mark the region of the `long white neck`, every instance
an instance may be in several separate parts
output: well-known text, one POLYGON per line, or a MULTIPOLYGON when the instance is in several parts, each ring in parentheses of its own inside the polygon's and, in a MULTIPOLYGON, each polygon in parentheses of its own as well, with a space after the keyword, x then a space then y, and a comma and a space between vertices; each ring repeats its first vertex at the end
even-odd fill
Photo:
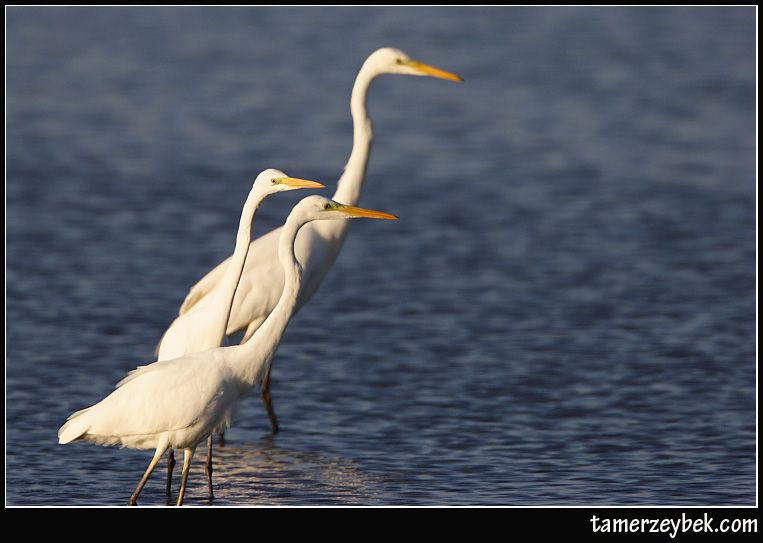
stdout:
POLYGON ((355 206, 359 200, 373 138, 372 123, 367 113, 366 107, 367 93, 372 82, 379 73, 366 61, 356 77, 351 96, 351 112, 353 120, 353 148, 343 173, 338 182, 338 188, 332 199, 338 202, 355 206))
POLYGON ((306 223, 290 216, 285 223, 279 239, 278 256, 285 275, 284 288, 277 304, 268 317, 245 344, 227 348, 230 355, 229 364, 241 383, 246 386, 255 387, 261 371, 273 358, 290 319, 294 313, 301 283, 302 270, 294 252, 294 244, 298 231, 306 223))
POLYGON ((260 189, 252 188, 243 207, 236 239, 234 253, 230 259, 224 275, 213 294, 209 305, 207 321, 209 325, 205 333, 209 333, 209 337, 213 338, 216 346, 223 345, 235 293, 239 283, 247 256, 250 244, 252 223, 256 210, 267 195, 260 189))

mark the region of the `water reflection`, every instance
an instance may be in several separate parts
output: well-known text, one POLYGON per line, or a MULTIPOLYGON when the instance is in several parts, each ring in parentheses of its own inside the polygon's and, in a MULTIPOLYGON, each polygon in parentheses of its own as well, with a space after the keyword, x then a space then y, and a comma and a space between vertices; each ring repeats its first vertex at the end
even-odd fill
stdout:
POLYGON ((377 502, 379 478, 364 473, 348 459, 326 456, 319 453, 285 449, 277 445, 271 435, 256 442, 239 444, 227 442, 223 447, 214 446, 215 466, 214 477, 215 499, 210 502, 206 489, 206 477, 201 460, 206 451, 199 448, 197 452, 198 458, 192 470, 187 505, 239 506, 274 505, 327 505, 332 504, 355 505, 368 505, 377 502))

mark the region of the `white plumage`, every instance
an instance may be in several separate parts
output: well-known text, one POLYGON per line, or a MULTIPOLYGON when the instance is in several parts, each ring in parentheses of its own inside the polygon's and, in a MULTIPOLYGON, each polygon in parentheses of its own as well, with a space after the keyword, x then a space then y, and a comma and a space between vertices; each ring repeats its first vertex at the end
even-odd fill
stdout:
MULTIPOLYGON (((162 361, 224 345, 225 333, 233 299, 249 249, 252 222, 257 209, 267 196, 280 192, 305 188, 325 188, 322 184, 313 181, 288 177, 284 172, 274 169, 266 169, 257 176, 243 207, 233 254, 225 267, 223 277, 209 297, 209 302, 177 317, 166 331, 157 349, 157 360, 162 361)), ((210 497, 214 497, 212 478, 213 469, 212 456, 212 441, 214 433, 209 435, 206 468, 210 497)), ((170 448, 168 463, 166 492, 169 496, 171 492, 172 474, 175 464, 174 451, 170 448)))
POLYGON ((285 278, 283 290, 275 308, 248 342, 238 346, 213 348, 205 351, 140 367, 129 373, 105 399, 91 407, 72 414, 59 431, 59 444, 82 440, 104 445, 113 445, 141 449, 156 448, 154 456, 129 503, 133 505, 166 448, 184 449, 185 454, 182 481, 177 504, 182 505, 191 460, 197 444, 212 434, 222 432, 230 426, 239 400, 259 382, 262 371, 272 359, 295 308, 300 287, 302 270, 294 252, 294 242, 301 227, 311 221, 358 217, 396 219, 392 215, 344 205, 319 196, 309 196, 298 203, 288 217, 279 240, 278 255, 285 278))
POLYGON ((94 406, 74 413, 59 431, 59 443, 65 444, 80 438, 101 445, 116 445, 137 449, 155 449, 164 441, 167 447, 182 449, 193 447, 212 433, 218 433, 230 425, 236 407, 235 377, 221 354, 207 351, 164 362, 154 363, 135 370, 119 383, 115 391, 94 406), (206 413, 216 413, 213 418, 206 413))
MULTIPOLYGON (((361 67, 353 86, 350 104, 354 130, 352 151, 333 197, 335 201, 356 206, 359 200, 373 137, 372 124, 366 109, 367 94, 373 79, 383 74, 397 74, 434 77, 455 81, 463 81, 459 76, 414 60, 398 49, 382 48, 371 54, 361 67)), ((252 241, 238 288, 236 291, 226 332, 232 334, 245 329, 242 343, 248 340, 275 306, 283 286, 284 276, 278 263, 277 250, 280 227, 252 241)), ((349 230, 349 223, 341 222, 314 223, 302 229, 296 243, 296 253, 304 268, 303 286, 295 311, 299 310, 315 293, 338 256, 349 230)), ((224 275, 228 260, 224 260, 191 288, 178 313, 184 315, 195 308, 206 305, 224 275)), ((270 374, 268 369, 263 384, 263 397, 274 432, 278 432, 278 424, 269 395, 270 374)))
MULTIPOLYGON (((243 207, 233 255, 226 261, 226 265, 222 267, 222 277, 210 294, 208 303, 198 306, 176 318, 166 331, 157 348, 157 361, 165 360, 223 345, 231 306, 250 247, 251 227, 257 209, 267 196, 280 192, 306 188, 324 188, 323 184, 313 181, 288 177, 284 172, 274 169, 266 169, 257 176, 243 207)), ((279 269, 281 264, 276 259, 279 269)))

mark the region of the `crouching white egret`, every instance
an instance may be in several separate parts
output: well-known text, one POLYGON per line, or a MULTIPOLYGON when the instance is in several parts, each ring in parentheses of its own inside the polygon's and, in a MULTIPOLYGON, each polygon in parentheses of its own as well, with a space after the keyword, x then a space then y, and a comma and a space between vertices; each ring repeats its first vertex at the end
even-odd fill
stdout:
MULTIPOLYGON (((391 48, 382 48, 371 54, 361 67, 353 86, 350 105, 353 122, 353 146, 333 200, 355 206, 359 200, 373 137, 372 124, 366 110, 367 93, 374 79, 383 74, 397 74, 434 77, 454 81, 464 81, 459 76, 412 59, 404 52, 391 48)), ((252 241, 240 282, 236 291, 227 330, 227 335, 245 329, 242 343, 247 341, 274 307, 284 284, 284 275, 278 263, 277 251, 280 232, 278 228, 252 241)), ((312 224, 302 230, 297 240, 296 253, 304 269, 304 285, 296 306, 297 311, 313 296, 336 259, 349 230, 349 224, 345 221, 312 224)), ((179 311, 181 315, 208 303, 217 284, 221 281, 227 267, 227 259, 211 271, 191 288, 179 311)), ((274 434, 279 428, 270 393, 270 369, 263 379, 262 394, 274 434)))
POLYGON ((316 195, 306 197, 297 204, 287 218, 279 239, 278 254, 285 280, 281 294, 275 307, 248 342, 241 345, 215 348, 139 367, 128 374, 111 394, 95 405, 73 413, 58 432, 59 444, 82 440, 102 445, 117 445, 138 449, 155 449, 154 456, 128 503, 133 505, 164 452, 169 448, 184 450, 184 464, 177 504, 182 506, 191 460, 197 445, 209 436, 223 431, 230 426, 239 400, 260 382, 262 372, 271 362, 288 323, 294 313, 302 280, 302 267, 295 253, 295 241, 300 228, 311 221, 362 217, 378 219, 398 219, 394 215, 351 206, 316 195))
MULTIPOLYGON (((166 331, 157 350, 157 361, 172 359, 223 345, 231 306, 249 248, 253 218, 256 211, 266 197, 279 192, 308 188, 325 188, 323 184, 314 181, 289 177, 282 171, 275 169, 266 169, 256 177, 242 210, 233 256, 228 260, 224 276, 210 295, 210 303, 198 307, 176 318, 166 331)), ((209 436, 206 470, 209 487, 210 497, 214 497, 212 482, 212 435, 209 436)), ((172 472, 175 464, 174 451, 170 448, 168 463, 167 482, 167 495, 171 493, 172 472)))

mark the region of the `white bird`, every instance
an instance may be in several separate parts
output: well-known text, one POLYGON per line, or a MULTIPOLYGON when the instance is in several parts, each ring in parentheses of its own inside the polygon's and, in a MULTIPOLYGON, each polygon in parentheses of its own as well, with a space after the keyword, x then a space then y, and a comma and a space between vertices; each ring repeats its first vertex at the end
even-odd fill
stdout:
POLYGON ((59 443, 64 444, 79 440, 139 449, 155 449, 155 454, 128 504, 133 505, 164 452, 169 448, 184 450, 184 464, 177 504, 182 505, 191 461, 197 445, 209 436, 223 431, 230 426, 239 400, 260 382, 261 373, 272 360, 288 323, 294 313, 302 279, 302 267, 295 254, 295 240, 301 227, 311 221, 360 217, 380 219, 398 219, 393 215, 347 205, 319 196, 308 196, 299 202, 288 216, 279 238, 278 255, 285 279, 281 294, 275 307, 249 341, 241 345, 217 348, 139 367, 128 374, 111 394, 95 405, 73 413, 58 432, 59 443))
MULTIPOLYGON (((223 278, 210 295, 209 303, 198 307, 176 318, 164 334, 157 355, 157 361, 172 359, 223 345, 232 302, 244 265, 249 247, 253 217, 260 205, 267 196, 280 192, 305 188, 325 188, 319 182, 289 177, 282 171, 275 169, 266 169, 256 177, 242 210, 234 251, 228 262, 223 278)), ((206 470, 210 493, 210 497, 214 497, 212 482, 212 436, 209 437, 206 470)), ((174 453, 170 448, 168 463, 167 484, 167 495, 171 493, 172 472, 175 464, 174 453)))
MULTIPOLYGON (((333 197, 335 201, 356 206, 359 200, 373 137, 372 124, 366 110, 367 93, 373 80, 381 74, 398 74, 435 77, 453 81, 464 81, 459 76, 412 59, 404 52, 391 48, 382 48, 371 54, 360 69, 353 86, 350 105, 354 129, 352 151, 333 197)), ((229 335, 245 329, 241 344, 248 340, 274 307, 283 286, 284 276, 278 263, 277 250, 280 227, 253 241, 234 300, 227 330, 229 335)), ((342 222, 315 223, 303 229, 297 240, 296 251, 304 270, 304 285, 296 307, 296 312, 312 297, 335 261, 349 230, 349 224, 342 222)), ((206 305, 217 284, 222 280, 227 264, 227 259, 212 270, 191 288, 178 313, 182 315, 197 307, 206 305)), ((263 379, 262 396, 275 434, 279 428, 270 393, 270 369, 263 379)))

